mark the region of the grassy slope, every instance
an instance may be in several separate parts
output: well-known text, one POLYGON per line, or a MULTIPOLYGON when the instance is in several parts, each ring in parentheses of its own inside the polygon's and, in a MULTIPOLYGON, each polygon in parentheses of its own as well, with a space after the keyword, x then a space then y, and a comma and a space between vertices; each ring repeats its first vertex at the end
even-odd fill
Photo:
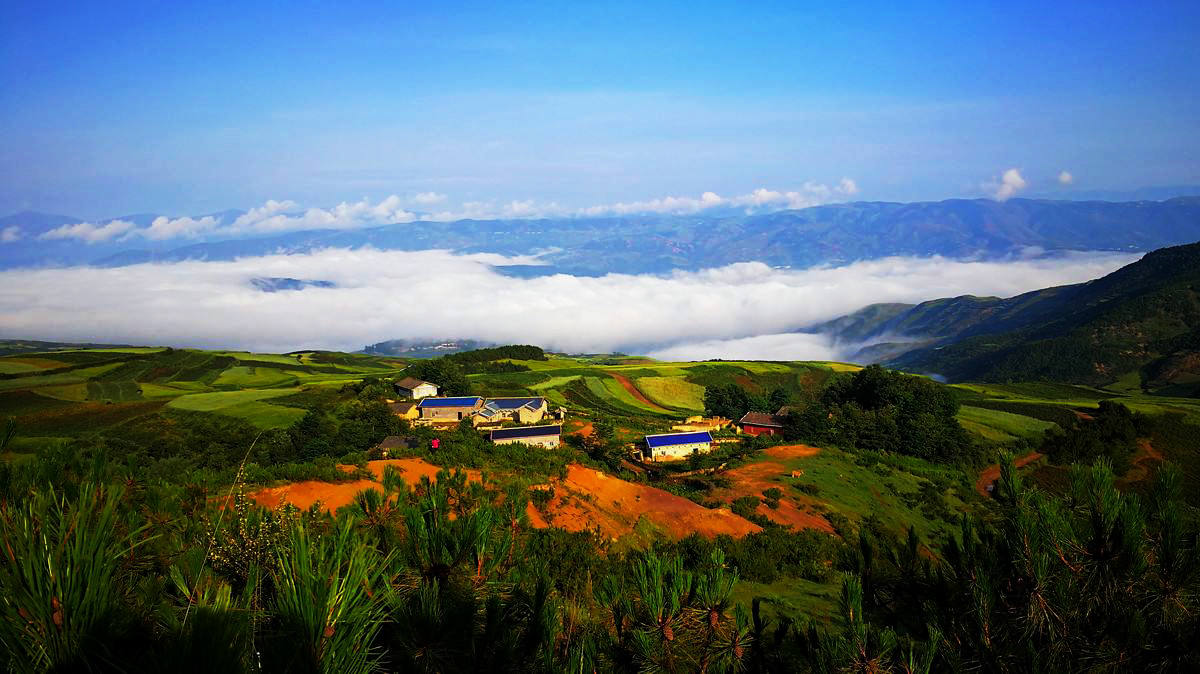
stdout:
POLYGON ((290 396, 307 387, 337 386, 369 376, 393 375, 400 367, 391 359, 379 359, 349 354, 308 353, 283 355, 129 347, 113 349, 78 349, 0 357, 0 417, 15 416, 18 426, 18 447, 38 448, 64 437, 76 437, 109 429, 167 407, 237 417, 263 428, 288 426, 305 413, 302 407, 272 404, 269 400, 290 396))

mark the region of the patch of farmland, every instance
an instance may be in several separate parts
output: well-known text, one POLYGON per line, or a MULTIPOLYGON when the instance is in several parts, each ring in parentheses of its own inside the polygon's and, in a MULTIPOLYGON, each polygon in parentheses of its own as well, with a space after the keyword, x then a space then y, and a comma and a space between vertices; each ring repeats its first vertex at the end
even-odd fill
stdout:
POLYGON ((829 361, 824 361, 816 363, 836 372, 856 372, 864 368, 860 365, 829 361))
POLYGON ((100 401, 126 402, 141 399, 141 391, 137 383, 132 381, 112 381, 94 380, 87 383, 88 398, 91 400, 100 401))
POLYGON ((680 377, 662 376, 642 377, 635 380, 637 387, 649 398, 654 402, 665 407, 669 407, 699 412, 704 409, 704 387, 687 381, 680 377))
POLYGON ((213 387, 254 388, 276 387, 288 384, 294 384, 298 378, 294 374, 281 369, 247 365, 228 367, 216 379, 213 383, 213 387))
POLYGON ((266 399, 285 396, 299 392, 298 388, 284 389, 227 391, 200 393, 185 395, 177 398, 168 403, 169 407, 183 410, 207 412, 219 411, 239 405, 266 399))
POLYGON ((0 391, 84 383, 90 378, 102 375, 120 366, 122 363, 107 363, 107 364, 73 370, 65 372, 55 372, 48 374, 34 374, 8 379, 0 379, 0 391))
POLYGON ((218 351, 213 354, 230 356, 240 361, 249 361, 269 363, 274 363, 287 366, 298 366, 302 364, 302 359, 292 356, 272 354, 261 354, 248 352, 228 351, 218 351))
POLYGON ((1003 442, 1010 442, 1020 438, 1031 439, 1041 438, 1045 431, 1056 426, 1054 423, 1006 411, 969 406, 961 406, 957 417, 960 423, 969 431, 976 432, 988 439, 1003 442))
POLYGON ((589 391, 601 398, 610 400, 617 404, 638 414, 661 414, 662 411, 639 401, 615 379, 611 377, 584 377, 583 379, 589 391))
POLYGON ((286 407, 258 401, 253 401, 215 410, 215 413, 245 420, 259 428, 287 428, 306 414, 306 410, 292 407, 286 407))
POLYGON ((67 366, 68 364, 62 361, 58 361, 42 358, 12 357, 0 358, 0 374, 13 374, 31 372, 35 372, 67 366))
POLYGON ((41 395, 61 400, 72 402, 85 402, 88 398, 88 387, 86 383, 78 383, 74 384, 67 384, 55 386, 40 387, 36 390, 41 395))
POLYGON ((530 390, 541 392, 551 389, 556 389, 564 387, 571 382, 579 379, 581 375, 576 374, 574 375, 554 376, 547 380, 528 386, 530 390))
POLYGON ((199 392, 205 389, 194 386, 189 389, 176 385, 165 385, 150 383, 142 383, 140 386, 143 399, 166 399, 199 392))
POLYGON ((23 435, 46 435, 58 437, 69 437, 92 433, 120 424, 139 417, 157 412, 164 404, 160 401, 139 401, 122 403, 102 403, 98 402, 74 403, 22 417, 19 421, 19 432, 23 435))
POLYGON ((0 417, 20 417, 26 415, 68 408, 74 406, 71 402, 44 396, 28 390, 0 392, 0 417))
MULTIPOLYGON (((560 392, 567 403, 567 407, 581 408, 593 413, 620 417, 641 416, 647 415, 648 411, 643 409, 624 404, 612 396, 597 377, 583 377, 567 384, 564 388, 550 391, 549 393, 560 392)), ((550 395, 546 397, 553 399, 550 395)))
POLYGON ((518 360, 506 359, 513 363, 529 367, 532 371, 571 369, 576 368, 587 367, 587 365, 576 359, 570 358, 563 358, 549 357, 546 361, 536 360, 518 360))

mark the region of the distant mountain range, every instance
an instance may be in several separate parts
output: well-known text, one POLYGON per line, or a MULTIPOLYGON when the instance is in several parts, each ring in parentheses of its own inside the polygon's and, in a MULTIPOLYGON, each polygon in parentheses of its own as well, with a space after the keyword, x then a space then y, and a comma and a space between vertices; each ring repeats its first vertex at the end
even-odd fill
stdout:
POLYGON ((810 329, 844 342, 864 345, 850 360, 873 361, 918 372, 937 374, 956 381, 1061 381, 1088 384, 1125 383, 1172 394, 1192 396, 1200 394, 1200 243, 1155 250, 1140 260, 1099 279, 1085 283, 1044 289, 1008 298, 966 296, 929 301, 917 305, 877 304, 810 329))
MULTIPOLYGON (((492 252, 513 255, 544 251, 545 266, 518 265, 501 271, 520 276, 562 272, 583 275, 611 273, 653 273, 720 266, 736 262, 757 261, 779 267, 806 267, 818 264, 837 264, 892 255, 995 258, 1043 250, 1100 250, 1145 251, 1200 239, 1200 197, 1179 197, 1161 201, 1104 202, 1015 199, 1003 202, 982 199, 911 203, 857 202, 754 215, 648 215, 613 217, 415 222, 349 230, 308 230, 256 238, 152 242, 136 239, 102 241, 89 244, 76 239, 40 239, 45 232, 80 219, 30 212, 0 218, 0 231, 19 226, 20 238, 0 243, 0 268, 83 264, 117 266, 158 261, 221 260, 283 252, 297 253, 330 247, 374 247, 387 250, 449 249, 462 252, 492 252)), ((240 210, 211 214, 225 224, 234 221, 240 210)), ((147 225, 156 216, 141 214, 120 219, 147 225)))

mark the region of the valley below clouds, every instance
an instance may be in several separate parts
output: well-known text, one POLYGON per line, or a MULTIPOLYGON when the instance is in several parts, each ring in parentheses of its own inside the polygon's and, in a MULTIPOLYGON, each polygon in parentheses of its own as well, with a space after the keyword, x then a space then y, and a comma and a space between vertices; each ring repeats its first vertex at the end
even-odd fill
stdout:
POLYGON ((755 262, 659 275, 609 274, 595 277, 560 274, 516 279, 497 270, 497 266, 539 264, 538 258, 443 251, 385 251, 363 248, 248 257, 230 261, 194 261, 140 264, 114 268, 78 267, 0 270, 0 337, 238 349, 277 352, 305 349, 355 350, 383 340, 457 338, 499 343, 528 343, 566 352, 624 352, 675 358, 835 359, 849 352, 822 336, 795 332, 876 302, 914 302, 964 294, 1010 296, 1034 289, 1095 279, 1139 258, 1140 254, 1077 252, 1050 257, 988 261, 922 257, 895 257, 803 269, 779 269, 755 262), (326 282, 264 292, 253 280, 265 278, 326 282))

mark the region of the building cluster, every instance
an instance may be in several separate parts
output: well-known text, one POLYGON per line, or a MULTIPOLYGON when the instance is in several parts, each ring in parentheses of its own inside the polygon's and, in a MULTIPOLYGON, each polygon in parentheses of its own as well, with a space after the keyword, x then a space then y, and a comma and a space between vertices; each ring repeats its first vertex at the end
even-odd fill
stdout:
MULTIPOLYGON (((563 421, 566 411, 562 406, 550 413, 544 397, 522 397, 438 396, 438 386, 409 376, 395 384, 397 394, 410 400, 389 403, 393 413, 421 425, 453 425, 468 419, 474 426, 488 430, 491 441, 498 444, 520 443, 550 448, 558 447, 561 441, 561 424, 541 424, 548 418, 563 421)), ((754 436, 782 434, 790 407, 782 407, 774 413, 748 412, 736 422, 720 417, 709 418, 694 416, 672 426, 674 432, 646 435, 639 450, 644 460, 657 462, 686 459, 694 454, 710 453, 714 444, 733 440, 714 440, 713 433, 734 425, 738 432, 754 436)))
POLYGON ((566 416, 564 407, 550 412, 545 397, 438 396, 438 387, 434 384, 409 377, 395 383, 397 393, 412 400, 388 403, 392 412, 419 425, 455 425, 467 419, 476 427, 489 430, 489 439, 498 444, 520 443, 548 447, 558 447, 561 440, 561 424, 536 425, 548 419, 562 420, 566 416), (506 424, 521 424, 517 427, 500 428, 506 424))
POLYGON ((773 413, 748 412, 735 423, 723 418, 688 417, 683 423, 672 426, 673 433, 646 435, 641 452, 644 459, 650 461, 669 461, 685 459, 696 453, 708 453, 720 440, 714 440, 712 433, 734 424, 739 433, 755 436, 783 434, 786 416, 794 410, 785 406, 773 413))

